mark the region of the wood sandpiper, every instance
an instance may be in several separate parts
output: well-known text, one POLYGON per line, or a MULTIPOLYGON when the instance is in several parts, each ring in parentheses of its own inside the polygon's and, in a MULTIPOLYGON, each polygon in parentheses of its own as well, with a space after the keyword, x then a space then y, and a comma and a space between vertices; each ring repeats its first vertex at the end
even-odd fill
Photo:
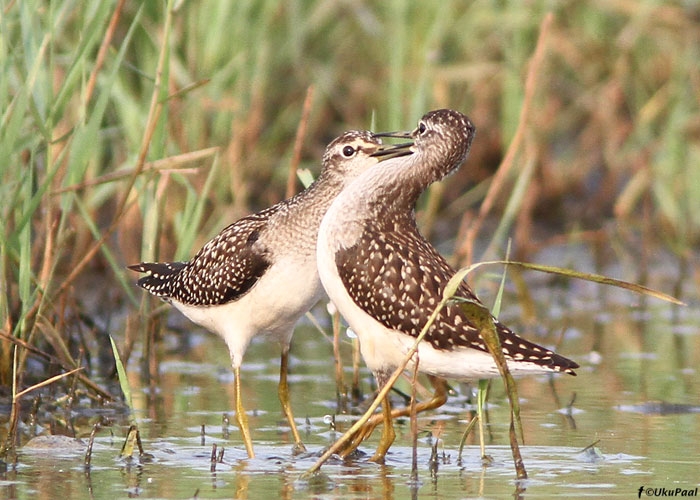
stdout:
POLYGON ((323 295, 316 264, 316 240, 319 226, 323 216, 337 194, 362 172, 384 158, 371 156, 382 148, 381 141, 366 131, 351 131, 345 133, 329 144, 323 156, 321 173, 316 181, 304 191, 263 211, 243 218, 225 228, 202 248, 189 262, 142 263, 130 266, 132 270, 148 274, 138 281, 139 286, 174 306, 193 322, 221 336, 227 344, 235 377, 236 418, 249 458, 255 457, 246 414, 241 398, 240 370, 244 354, 253 336, 264 334, 280 343, 282 351, 278 392, 282 408, 293 434, 295 453, 305 451, 295 424, 288 393, 287 376, 288 356, 294 325, 323 295))
MULTIPOLYGON (((412 133, 413 145, 398 145, 393 155, 398 156, 364 172, 335 199, 323 219, 319 230, 317 252, 319 275, 327 294, 358 337, 364 361, 382 387, 413 345, 414 341, 441 299, 445 285, 456 272, 429 242, 418 231, 415 216, 415 206, 419 197, 428 186, 456 170, 466 159, 475 131, 472 122, 461 113, 450 110, 438 110, 426 113, 412 133)), ((418 349, 418 371, 437 377, 465 381, 498 377, 498 368, 470 318, 458 304, 452 302, 440 312, 418 349)), ((547 349, 519 337, 496 319, 495 324, 510 371, 515 375, 561 372, 575 374, 576 363, 547 349)), ((371 460, 381 462, 394 439, 388 397, 383 402, 384 431, 378 448, 371 460)), ((479 301, 466 283, 462 283, 456 295, 474 301, 479 301)), ((407 137, 401 134, 377 134, 386 136, 407 137)))

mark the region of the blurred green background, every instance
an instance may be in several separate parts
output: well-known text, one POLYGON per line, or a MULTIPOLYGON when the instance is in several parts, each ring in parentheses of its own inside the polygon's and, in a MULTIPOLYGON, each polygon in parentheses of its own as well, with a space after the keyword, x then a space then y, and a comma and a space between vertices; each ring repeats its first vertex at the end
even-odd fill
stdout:
POLYGON ((613 235, 632 251, 651 256, 660 248, 692 264, 700 233, 700 8, 696 2, 630 1, 329 1, 70 1, 0 1, 0 332, 0 384, 10 385, 13 345, 20 341, 54 353, 64 367, 76 366, 89 346, 76 347, 74 337, 87 316, 109 331, 114 315, 139 308, 142 297, 123 265, 143 260, 184 260, 229 222, 285 198, 296 143, 300 146, 300 165, 316 174, 324 146, 344 129, 407 130, 429 109, 451 107, 469 115, 479 130, 470 157, 461 171, 424 197, 419 215, 423 229, 459 264, 482 258, 487 243, 495 255, 504 254, 506 236, 513 236, 516 256, 524 259, 550 244, 579 238, 605 247, 613 235), (508 167, 494 207, 477 225, 479 206, 504 157, 508 167))

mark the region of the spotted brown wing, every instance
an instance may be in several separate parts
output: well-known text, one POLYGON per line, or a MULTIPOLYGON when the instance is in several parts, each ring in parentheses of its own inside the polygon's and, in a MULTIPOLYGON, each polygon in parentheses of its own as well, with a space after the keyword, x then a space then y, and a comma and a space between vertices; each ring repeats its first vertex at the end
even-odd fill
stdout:
MULTIPOLYGON (((416 338, 441 299, 444 288, 455 272, 431 244, 421 237, 417 231, 400 232, 388 229, 385 222, 383 227, 367 226, 363 234, 354 246, 339 251, 336 255, 336 264, 342 281, 354 303, 386 327, 416 338)), ((437 349, 451 350, 460 346, 487 352, 487 348, 473 323, 463 309, 457 303, 450 303, 440 311, 424 339, 437 349)), ((574 362, 547 349, 521 338, 496 320, 495 322, 505 356, 510 359, 528 361, 559 371, 572 372, 578 365, 574 362)), ((478 302, 477 298, 464 282, 455 295, 478 302)))
POLYGON ((138 285, 155 295, 166 300, 175 300, 189 305, 202 306, 220 305, 235 300, 246 293, 260 279, 271 264, 271 257, 268 250, 258 242, 258 237, 265 227, 269 216, 267 212, 263 212, 243 218, 227 227, 211 240, 187 263, 144 263, 128 267, 134 271, 149 273, 138 281, 138 285))

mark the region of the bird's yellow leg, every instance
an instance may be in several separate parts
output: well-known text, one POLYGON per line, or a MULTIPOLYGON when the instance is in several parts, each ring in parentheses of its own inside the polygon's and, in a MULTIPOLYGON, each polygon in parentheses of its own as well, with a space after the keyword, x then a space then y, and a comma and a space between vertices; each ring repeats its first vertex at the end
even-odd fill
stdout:
POLYGON ((278 389, 278 394, 283 412, 291 428, 291 431, 295 442, 293 450, 293 455, 306 452, 306 448, 302 442, 295 423, 290 401, 288 384, 287 380, 288 364, 288 349, 283 349, 280 365, 280 375, 278 389))
MULTIPOLYGON (((430 381, 433 386, 435 391, 431 399, 427 401, 416 404, 416 413, 422 412, 435 409, 445 404, 447 397, 447 385, 444 379, 430 376, 430 381)), ((376 414, 371 417, 367 423, 352 439, 349 445, 339 453, 341 457, 346 457, 351 453, 364 441, 370 437, 376 426, 383 422, 385 418, 383 414, 376 414)), ((392 410, 391 415, 392 419, 410 415, 410 407, 405 407, 392 410)))
POLYGON ((235 384, 235 394, 236 418, 244 443, 249 458, 255 458, 248 422, 248 418, 242 403, 241 386, 240 367, 234 368, 235 384))
POLYGON ((383 429, 379 444, 375 453, 370 459, 370 462, 383 463, 386 454, 395 439, 395 433, 393 425, 392 413, 389 400, 389 396, 387 394, 382 403, 382 410, 384 426, 383 429))

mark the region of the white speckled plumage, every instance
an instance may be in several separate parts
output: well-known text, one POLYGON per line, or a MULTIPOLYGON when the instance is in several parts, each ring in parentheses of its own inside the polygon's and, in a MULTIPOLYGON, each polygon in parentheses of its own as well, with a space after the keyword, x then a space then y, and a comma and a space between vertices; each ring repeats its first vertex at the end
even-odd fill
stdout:
MULTIPOLYGON (((415 141, 411 155, 382 162, 377 168, 365 172, 335 199, 321 223, 317 249, 320 278, 330 298, 359 337, 363 358, 381 384, 400 363, 441 298, 444 287, 455 272, 431 244, 420 235, 416 225, 414 210, 417 199, 428 186, 458 168, 466 158, 475 130, 469 119, 460 113, 449 110, 437 110, 425 115, 412 135, 415 141)), ((461 307, 452 303, 441 311, 419 348, 419 371, 432 375, 461 380, 472 380, 500 376, 497 368, 477 330, 461 307)), ((576 363, 547 349, 519 337, 497 320, 496 326, 509 367, 514 375, 520 375, 561 371, 573 374, 576 363)), ((457 295, 479 301, 467 285, 462 283, 457 295)))
MULTIPOLYGON (((265 335, 281 344, 284 357, 287 353, 295 324, 323 295, 316 264, 316 241, 319 224, 328 207, 339 192, 358 175, 380 160, 370 155, 380 148, 382 142, 366 131, 353 131, 345 133, 329 144, 323 157, 321 175, 309 188, 295 196, 258 213, 243 218, 227 227, 205 245, 189 262, 133 264, 130 269, 147 274, 138 281, 139 286, 173 305, 192 321, 221 336, 228 346, 234 371, 238 373, 247 347, 254 336, 265 335)), ((253 456, 251 446, 248 454, 253 456)))

